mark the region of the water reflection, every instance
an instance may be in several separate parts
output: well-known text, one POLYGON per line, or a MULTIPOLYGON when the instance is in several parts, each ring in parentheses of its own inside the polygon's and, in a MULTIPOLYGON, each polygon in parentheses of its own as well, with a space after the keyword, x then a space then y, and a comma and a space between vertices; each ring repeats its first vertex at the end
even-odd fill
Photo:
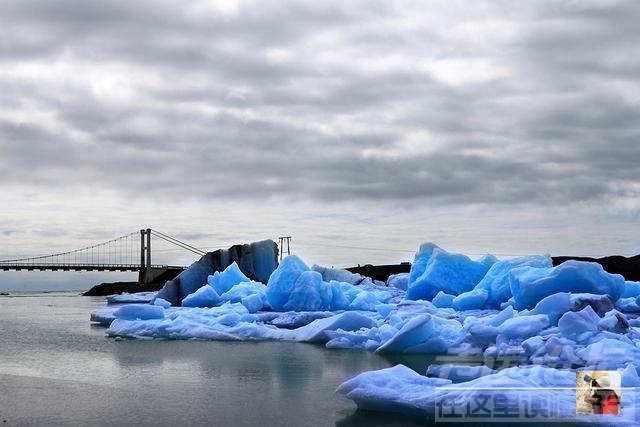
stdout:
POLYGON ((378 355, 367 351, 329 350, 320 345, 282 342, 229 342, 117 340, 106 337, 104 329, 90 326, 89 312, 103 305, 105 300, 72 295, 52 296, 37 298, 0 298, 0 357, 3 362, 0 377, 4 391, 0 400, 4 417, 14 424, 27 424, 40 420, 55 420, 50 424, 101 425, 137 424, 173 425, 177 424, 250 426, 261 425, 331 426, 370 425, 414 425, 412 419, 358 411, 352 401, 334 393, 338 385, 362 372, 384 368, 400 362, 418 367, 423 374, 430 360, 378 355))

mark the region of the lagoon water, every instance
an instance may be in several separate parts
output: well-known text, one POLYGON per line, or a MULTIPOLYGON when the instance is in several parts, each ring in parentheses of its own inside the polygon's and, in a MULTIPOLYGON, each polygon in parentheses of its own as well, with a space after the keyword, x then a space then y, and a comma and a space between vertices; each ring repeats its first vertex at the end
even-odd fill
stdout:
MULTIPOLYGON (((330 350, 318 345, 276 342, 246 343, 190 341, 117 340, 105 337, 105 328, 90 325, 89 312, 105 305, 105 298, 79 296, 73 293, 14 294, 0 298, 0 425, 190 425, 241 426, 403 426, 424 424, 418 419, 359 411, 351 401, 335 393, 338 384, 362 372, 387 367, 403 361, 386 359, 371 352, 344 350, 330 350)), ((412 361, 419 365, 427 361, 412 361)))

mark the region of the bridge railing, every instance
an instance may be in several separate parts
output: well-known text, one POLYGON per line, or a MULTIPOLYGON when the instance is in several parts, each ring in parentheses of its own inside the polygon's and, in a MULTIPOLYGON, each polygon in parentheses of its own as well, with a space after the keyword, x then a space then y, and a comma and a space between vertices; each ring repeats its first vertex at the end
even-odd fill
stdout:
POLYGON ((156 237, 173 245, 201 256, 206 252, 202 250, 161 232, 148 228, 112 239, 108 241, 74 250, 46 255, 0 260, 0 270, 59 269, 93 270, 97 269, 137 271, 150 268, 166 268, 168 265, 152 264, 151 259, 151 236, 156 237))

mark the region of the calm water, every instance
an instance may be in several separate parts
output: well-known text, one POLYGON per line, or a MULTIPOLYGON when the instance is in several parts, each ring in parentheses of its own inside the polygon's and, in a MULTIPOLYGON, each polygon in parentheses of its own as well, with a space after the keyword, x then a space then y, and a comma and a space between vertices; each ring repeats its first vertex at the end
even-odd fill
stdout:
POLYGON ((242 343, 183 341, 150 341, 116 340, 105 337, 105 329, 90 325, 89 312, 104 305, 104 299, 62 293, 28 295, 0 296, 0 425, 162 425, 299 426, 422 425, 421 420, 357 411, 353 403, 334 392, 339 384, 361 372, 388 367, 398 362, 367 352, 327 349, 317 345, 278 342, 242 343))

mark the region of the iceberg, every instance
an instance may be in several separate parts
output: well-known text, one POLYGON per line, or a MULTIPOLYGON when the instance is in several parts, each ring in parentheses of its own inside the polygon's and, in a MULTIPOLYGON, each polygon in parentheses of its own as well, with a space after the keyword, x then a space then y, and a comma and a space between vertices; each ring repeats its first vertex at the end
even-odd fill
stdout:
POLYGON ((113 315, 115 319, 126 320, 138 320, 159 319, 163 319, 165 311, 163 307, 149 304, 129 304, 121 307, 114 311, 113 315))
POLYGON ((449 348, 454 347, 461 342, 465 335, 462 330, 462 326, 458 321, 454 320, 441 318, 433 315, 426 314, 413 317, 403 325, 399 331, 376 350, 378 352, 427 353, 437 353, 446 352, 449 348))
POLYGON ((250 280, 239 268, 235 261, 234 261, 220 273, 216 272, 213 276, 208 276, 207 282, 220 296, 236 285, 243 282, 249 282, 250 280))
MULTIPOLYGON (((219 295, 212 286, 207 285, 198 289, 194 292, 185 297, 182 302, 182 307, 213 307, 219 304, 222 300, 219 295)), ((159 298, 159 300, 165 301, 163 300, 159 298)))
POLYGON ((431 301, 440 290, 448 294, 457 295, 470 290, 483 278, 490 267, 485 264, 474 261, 462 254, 452 254, 435 246, 423 245, 424 251, 417 254, 415 259, 420 263, 415 268, 413 265, 406 294, 407 299, 417 300, 421 299, 431 301))
POLYGON ((436 295, 431 302, 435 307, 442 308, 453 308, 453 302, 456 296, 448 294, 440 290, 436 295))
POLYGON ((323 281, 330 282, 332 281, 348 283, 352 285, 357 285, 361 283, 365 280, 371 280, 359 274, 349 272, 348 270, 342 269, 337 269, 320 266, 314 264, 310 269, 321 274, 323 281))
POLYGON ((409 273, 400 273, 398 274, 390 275, 387 280, 387 286, 396 288, 402 290, 406 291, 408 286, 409 280, 409 273))
MULTIPOLYGON (((222 271, 234 263, 245 278, 240 278, 236 271, 228 275, 233 276, 229 281, 238 280, 238 282, 243 281, 255 280, 266 283, 269 278, 278 265, 277 258, 278 251, 276 243, 270 240, 266 240, 242 245, 235 245, 227 249, 221 249, 214 252, 210 252, 194 263, 172 280, 167 282, 162 289, 158 292, 157 297, 168 301, 174 306, 180 306, 183 299, 207 283, 209 276, 222 271)), ((229 289, 223 290, 219 288, 215 290, 220 294, 229 289)), ((226 280, 221 286, 227 286, 226 280)))
POLYGON ((549 326, 549 318, 545 315, 542 314, 538 315, 532 315, 513 317, 504 321, 498 328, 499 334, 508 339, 513 338, 527 338, 536 335, 548 326, 549 326))
POLYGON ((634 281, 625 281, 624 288, 623 292, 620 298, 627 298, 631 297, 635 298, 639 296, 640 296, 640 282, 634 281))
POLYGON ((552 260, 550 256, 536 256, 522 257, 506 260, 498 261, 492 264, 486 274, 478 284, 472 290, 462 294, 457 297, 453 308, 460 310, 465 310, 487 308, 491 308, 495 309, 500 308, 500 304, 506 302, 513 296, 510 287, 510 274, 512 270, 526 266, 536 268, 552 268, 552 260))
POLYGON ((569 260, 556 267, 550 268, 522 267, 511 270, 510 281, 510 286, 514 299, 516 309, 532 308, 545 297, 560 292, 589 293, 601 295, 609 295, 613 301, 618 300, 622 294, 624 287, 624 277, 618 274, 610 274, 604 271, 601 265, 596 263, 569 260))
MULTIPOLYGON (((384 354, 429 354, 478 357, 490 366, 431 365, 426 372, 415 372, 401 365, 384 370, 365 373, 343 383, 338 389, 361 408, 405 412, 437 419, 446 399, 466 405, 480 400, 482 388, 527 388, 530 394, 545 399, 555 398, 557 407, 575 414, 575 399, 564 390, 574 388, 578 369, 618 369, 623 383, 630 387, 640 387, 637 364, 640 359, 640 285, 604 271, 599 264, 570 260, 553 268, 549 256, 532 256, 500 261, 489 255, 475 262, 464 255, 450 253, 429 242, 420 247, 410 272, 389 277, 386 285, 347 271, 307 264, 295 255, 286 257, 263 285, 231 258, 225 269, 214 271, 188 294, 178 297, 176 307, 165 288, 149 303, 149 295, 129 295, 111 299, 111 305, 91 313, 91 319, 108 327, 107 335, 112 337, 249 341, 274 340, 320 343, 329 348, 356 349, 384 354), (503 359, 519 365, 514 368, 499 363, 503 359)), ((515 391, 518 398, 526 397, 525 391, 515 391)), ((640 400, 626 404, 639 408, 640 400)))
POLYGON ((284 258, 278 267, 273 273, 268 280, 266 293, 269 304, 276 311, 289 311, 284 307, 288 303, 289 297, 295 288, 296 282, 302 273, 309 270, 308 266, 298 257, 293 254, 284 258))
POLYGON ((154 300, 156 296, 157 292, 154 291, 150 292, 140 292, 131 294, 126 292, 118 295, 112 295, 107 297, 107 304, 120 304, 143 303, 148 303, 154 300))
MULTIPOLYGON (((464 419, 464 414, 467 407, 477 408, 479 402, 487 401, 486 394, 490 398, 507 392, 520 402, 529 401, 531 393, 535 392, 535 398, 556 404, 558 417, 575 417, 575 392, 576 374, 568 370, 560 370, 538 366, 519 367, 509 368, 471 380, 454 384, 448 379, 425 377, 402 365, 397 365, 391 368, 364 373, 344 382, 337 388, 337 392, 354 401, 360 409, 394 412, 426 416, 428 421, 437 420, 446 421, 442 415, 451 412, 443 411, 447 404, 455 403, 455 407, 460 409, 460 418, 464 419)), ((525 411, 520 405, 516 405, 514 412, 525 411)), ((539 421, 549 421, 549 413, 546 418, 540 415, 539 421)))

